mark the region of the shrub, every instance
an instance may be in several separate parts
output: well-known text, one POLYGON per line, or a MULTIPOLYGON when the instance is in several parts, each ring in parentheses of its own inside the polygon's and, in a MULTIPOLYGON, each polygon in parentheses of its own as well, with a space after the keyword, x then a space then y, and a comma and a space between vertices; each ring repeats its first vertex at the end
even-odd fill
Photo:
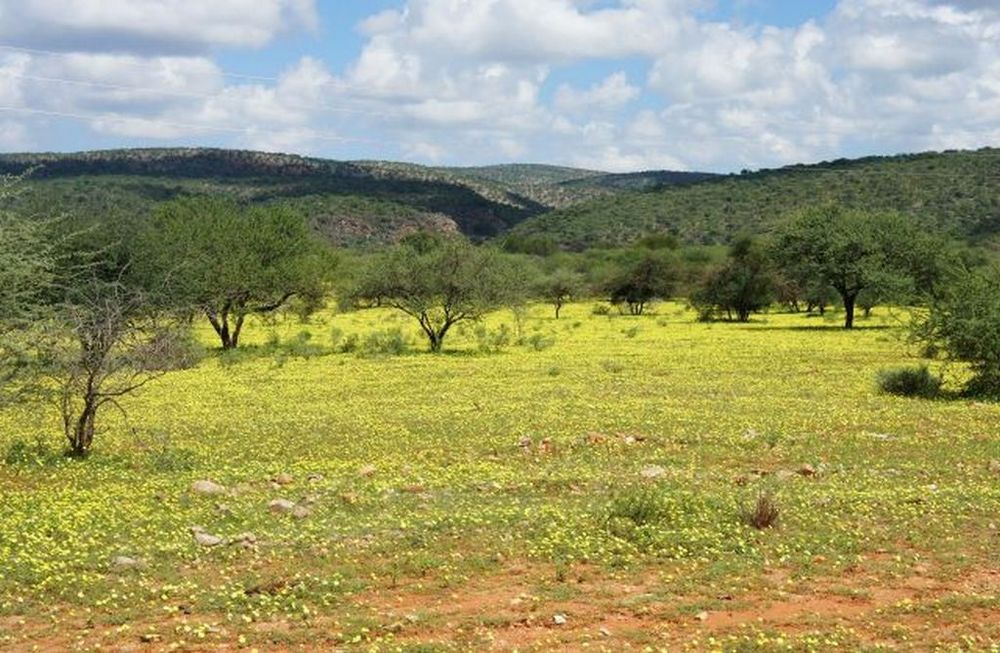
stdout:
POLYGON ((932 348, 942 353, 949 359, 967 363, 973 376, 965 389, 966 395, 1000 397, 1000 263, 990 268, 976 271, 958 270, 946 285, 937 289, 928 314, 914 325, 914 337, 927 348, 932 348))
POLYGON ((623 372, 625 368, 624 364, 614 360, 606 359, 601 361, 600 366, 607 372, 614 373, 618 373, 623 372))
POLYGON ((622 490, 613 496, 608 504, 605 521, 610 524, 620 520, 626 520, 637 526, 642 526, 656 523, 668 516, 668 508, 664 500, 663 493, 653 486, 634 486, 622 490))
POLYGON ((609 316, 611 313, 612 307, 606 304, 595 304, 591 310, 591 314, 595 316, 609 316))
POLYGON ((535 351, 541 351, 555 345, 555 336, 546 336, 540 333, 536 333, 521 340, 519 344, 521 344, 535 351))
POLYGON ((512 340, 512 333, 510 329, 506 324, 502 324, 498 329, 491 329, 485 325, 478 326, 475 330, 475 336, 478 350, 482 353, 487 354, 499 353, 510 345, 512 340))
POLYGON ((312 342, 312 334, 307 331, 301 331, 291 340, 285 344, 284 348, 288 355, 304 358, 309 358, 321 355, 325 352, 322 346, 316 343, 312 342))
POLYGON ((197 464, 197 455, 192 450, 181 448, 165 447, 151 449, 148 454, 149 463, 152 470, 158 472, 184 472, 193 470, 197 464))
POLYGON ((633 338, 637 336, 640 330, 638 326, 633 326, 629 328, 622 331, 623 335, 627 338, 633 338))
POLYGON ((34 442, 29 442, 19 439, 12 441, 5 452, 3 461, 6 466, 13 467, 36 465, 34 466, 43 466, 52 463, 57 457, 56 453, 42 438, 37 438, 34 442))
POLYGON ((758 530, 762 530, 776 526, 779 516, 779 508, 776 500, 773 494, 769 492, 762 492, 752 505, 744 505, 740 511, 740 518, 742 522, 751 527, 758 530))
POLYGON ((378 331, 367 334, 360 343, 358 354, 364 357, 385 356, 397 356, 407 353, 410 349, 410 343, 408 339, 399 328, 382 331, 378 331))
POLYGON ((934 398, 940 394, 942 379, 931 373, 926 365, 881 370, 877 377, 877 384, 879 391, 885 394, 908 397, 934 398))

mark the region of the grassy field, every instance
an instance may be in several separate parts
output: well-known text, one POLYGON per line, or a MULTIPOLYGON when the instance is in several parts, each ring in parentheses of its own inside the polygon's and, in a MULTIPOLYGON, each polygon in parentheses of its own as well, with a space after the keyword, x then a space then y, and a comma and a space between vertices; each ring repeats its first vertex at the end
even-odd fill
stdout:
MULTIPOLYGON (((325 352, 335 328, 344 336, 412 325, 389 312, 369 311, 254 327, 247 337, 260 346, 224 358, 214 353, 196 369, 172 373, 124 402, 130 417, 107 410, 93 456, 84 462, 61 459, 55 410, 27 407, 0 414, 0 491, 0 650, 360 651, 537 650, 997 650, 1000 645, 1000 470, 1000 404, 905 399, 878 395, 872 383, 878 368, 916 362, 897 315, 882 309, 851 333, 838 328, 839 319, 770 314, 747 325, 699 324, 678 304, 664 304, 645 317, 594 316, 590 304, 578 304, 554 321, 546 307, 535 307, 520 326, 531 343, 488 354, 478 352, 472 326, 450 339, 446 354, 373 357, 325 352), (763 492, 773 492, 780 512, 776 527, 758 531, 743 523, 740 512, 763 492), (192 482, 205 478, 226 486, 224 495, 192 492, 192 482), (298 514, 274 513, 268 504, 279 498, 295 503, 298 514), (191 527, 224 540, 216 547, 198 545, 191 527), (272 333, 290 346, 263 346, 272 333)), ((515 325, 508 312, 491 320, 515 325)))

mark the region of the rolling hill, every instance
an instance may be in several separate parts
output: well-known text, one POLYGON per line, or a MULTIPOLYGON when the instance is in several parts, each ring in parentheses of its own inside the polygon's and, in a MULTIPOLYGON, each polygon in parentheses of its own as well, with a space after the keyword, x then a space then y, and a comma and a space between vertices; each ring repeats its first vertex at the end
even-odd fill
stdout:
POLYGON ((1000 149, 986 148, 975 151, 955 151, 833 161, 710 178, 698 183, 661 187, 643 192, 627 192, 580 203, 528 219, 514 227, 511 233, 526 238, 536 236, 554 240, 568 249, 625 244, 651 233, 672 233, 684 241, 709 244, 724 243, 740 232, 765 233, 792 211, 817 202, 833 201, 860 208, 896 210, 909 214, 926 226, 970 241, 1000 247, 1000 149))
POLYGON ((249 151, 191 148, 93 151, 69 154, 0 154, 0 174, 21 174, 29 171, 27 191, 21 199, 29 211, 45 214, 66 212, 143 217, 158 202, 185 195, 225 194, 247 202, 288 202, 301 209, 318 231, 340 246, 390 241, 416 228, 461 232, 479 240, 500 235, 527 218, 589 199, 615 194, 623 188, 642 188, 654 183, 686 183, 706 177, 695 173, 643 173, 619 175, 551 166, 498 166, 478 168, 448 168, 379 161, 346 162, 249 151))
POLYGON ((540 237, 569 249, 626 244, 650 233, 670 233, 689 243, 723 244, 740 232, 765 233, 790 212, 809 204, 832 201, 865 208, 900 210, 929 227, 1000 249, 1000 149, 928 153, 834 161, 730 175, 660 171, 619 174, 555 166, 524 164, 453 168, 380 161, 340 161, 238 150, 176 148, 114 150, 64 154, 0 154, 0 174, 30 173, 21 201, 27 210, 42 215, 65 213, 139 220, 159 202, 186 195, 225 194, 246 202, 290 203, 306 215, 316 230, 338 245, 354 246, 387 242, 413 230, 459 231, 480 240, 511 234, 523 239, 540 237))

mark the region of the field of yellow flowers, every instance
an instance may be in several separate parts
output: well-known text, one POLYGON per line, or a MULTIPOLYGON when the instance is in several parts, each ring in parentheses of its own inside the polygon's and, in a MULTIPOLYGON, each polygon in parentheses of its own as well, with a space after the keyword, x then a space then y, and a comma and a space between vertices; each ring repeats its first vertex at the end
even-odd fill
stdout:
POLYGON ((882 396, 873 387, 878 369, 919 362, 905 338, 905 315, 882 308, 852 333, 839 328, 839 320, 769 313, 746 325, 699 323, 679 304, 664 304, 642 317, 592 315, 590 304, 576 304, 555 320, 546 306, 491 316, 487 329, 509 328, 511 343, 483 351, 474 325, 451 335, 443 355, 426 354, 412 323, 386 310, 372 310, 251 326, 245 351, 210 355, 195 369, 171 373, 122 403, 128 415, 107 409, 90 459, 62 459, 55 410, 27 405, 0 414, 0 599, 0 650, 264 651, 631 650, 998 650, 1000 636, 1000 404, 958 400, 928 401, 882 396), (412 340, 413 353, 364 356, 330 346, 398 327, 412 340), (756 531, 740 515, 762 494, 772 494, 780 513, 775 526, 756 531))

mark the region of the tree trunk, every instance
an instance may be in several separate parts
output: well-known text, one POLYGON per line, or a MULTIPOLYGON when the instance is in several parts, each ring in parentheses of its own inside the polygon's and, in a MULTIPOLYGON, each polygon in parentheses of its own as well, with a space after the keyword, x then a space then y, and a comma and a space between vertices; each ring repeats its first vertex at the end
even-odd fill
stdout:
POLYGON ((96 403, 92 397, 86 397, 84 406, 74 426, 70 442, 71 447, 70 454, 74 457, 82 458, 87 456, 94 438, 97 407, 96 403))
POLYGON ((855 302, 857 293, 845 293, 843 296, 843 300, 845 311, 845 328, 850 329, 854 328, 855 306, 855 302))
POLYGON ((239 331, 242 326, 242 319, 238 320, 235 333, 230 332, 228 314, 228 309, 224 309, 220 314, 216 314, 214 311, 206 310, 206 314, 214 330, 220 339, 223 350, 229 350, 235 348, 238 344, 239 331))
POLYGON ((555 317, 558 321, 560 315, 560 311, 562 306, 562 303, 557 301, 555 304, 555 317))

